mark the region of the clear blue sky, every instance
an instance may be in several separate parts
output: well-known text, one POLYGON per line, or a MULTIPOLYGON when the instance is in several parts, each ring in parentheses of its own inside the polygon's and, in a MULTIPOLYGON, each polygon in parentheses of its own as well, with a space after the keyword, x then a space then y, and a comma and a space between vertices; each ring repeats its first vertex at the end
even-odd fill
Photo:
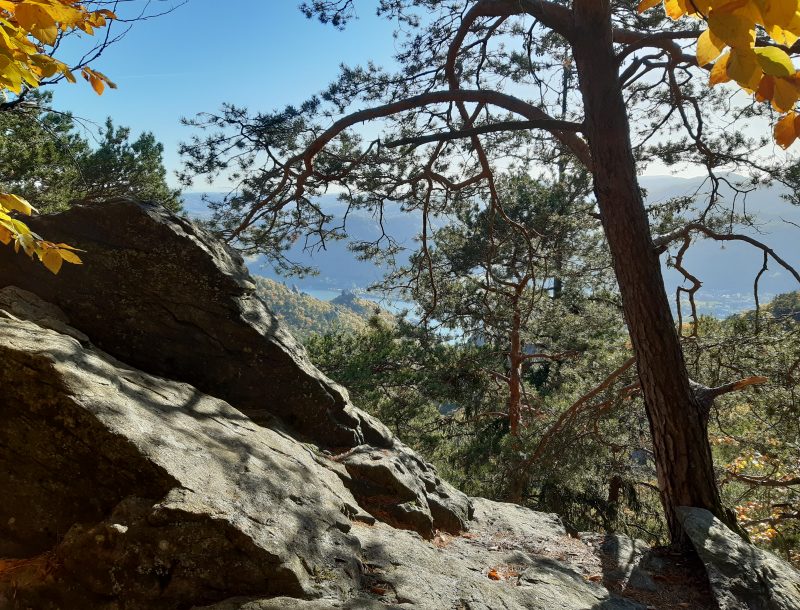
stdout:
MULTIPOLYGON (((395 46, 391 24, 374 16, 374 3, 365 3, 360 17, 343 32, 307 19, 298 10, 299 0, 190 0, 170 14, 136 25, 126 38, 109 49, 93 66, 110 77, 120 87, 98 97, 82 79, 75 85, 64 83, 54 87, 54 106, 100 124, 110 115, 117 125, 131 126, 134 136, 143 131, 152 131, 165 147, 165 161, 174 184, 174 171, 180 163, 177 153, 178 143, 190 136, 192 130, 179 124, 180 118, 217 109, 224 100, 262 111, 299 102, 323 88, 336 77, 340 63, 357 64, 371 59, 382 64, 390 62, 395 46)), ((207 184, 195 184, 196 190, 207 190, 207 184)))

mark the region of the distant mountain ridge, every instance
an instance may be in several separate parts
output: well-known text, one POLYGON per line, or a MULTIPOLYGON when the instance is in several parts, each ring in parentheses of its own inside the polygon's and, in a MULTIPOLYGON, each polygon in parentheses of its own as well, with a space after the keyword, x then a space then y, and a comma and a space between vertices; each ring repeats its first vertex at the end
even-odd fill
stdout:
MULTIPOLYGON (((361 260, 348 248, 349 240, 332 240, 327 242, 324 248, 305 249, 302 239, 285 254, 289 259, 318 269, 318 275, 301 278, 291 278, 291 282, 306 290, 317 289, 340 290, 362 290, 378 282, 384 277, 385 269, 371 262, 361 260)), ((421 228, 420 214, 408 213, 390 209, 383 219, 387 232, 410 252, 415 246, 414 242, 421 228)), ((347 231, 353 239, 363 241, 375 241, 381 236, 380 222, 364 211, 355 211, 348 214, 347 231)), ((208 210, 202 199, 203 193, 187 193, 184 200, 187 213, 194 218, 208 218, 208 210)), ((275 272, 263 256, 246 261, 251 272, 280 282, 287 279, 275 272)), ((338 218, 345 213, 344 206, 337 201, 334 195, 321 198, 324 210, 338 218)))
MULTIPOLYGON (((704 283, 697 296, 699 309, 703 313, 723 317, 752 308, 755 304, 753 294, 754 282, 763 262, 761 250, 740 241, 719 242, 708 239, 697 239, 686 254, 684 266, 704 283)), ((737 198, 735 209, 739 213, 746 212, 755 216, 759 224, 757 228, 741 228, 734 231, 763 242, 796 269, 800 269, 800 209, 782 198, 788 192, 782 187, 759 187, 751 192, 745 199, 737 198)), ((641 184, 648 192, 648 202, 656 202, 679 196, 689 196, 702 188, 705 178, 682 178, 673 176, 641 177, 641 184)), ((793 292, 800 288, 791 274, 770 259, 767 271, 759 282, 759 292, 762 303, 768 301, 780 294, 793 292)), ((672 297, 683 277, 674 269, 664 268, 665 282, 672 297)), ((724 185, 719 194, 731 203, 734 193, 724 185)))
MULTIPOLYGON (((685 257, 685 266, 704 283, 696 298, 701 312, 723 317, 753 307, 753 281, 761 266, 761 253, 750 245, 739 242, 718 243, 711 240, 697 240, 685 257)), ((327 242, 325 249, 306 250, 299 244, 289 250, 286 256, 295 261, 318 268, 320 275, 291 279, 301 290, 350 290, 364 289, 380 281, 387 269, 368 261, 361 261, 348 247, 349 240, 327 242)), ((757 215, 761 223, 757 230, 747 229, 741 232, 766 243, 793 266, 800 269, 800 210, 782 199, 785 189, 760 187, 747 196, 746 210, 757 215)), ((646 189, 648 202, 657 202, 702 191, 704 178, 683 178, 675 176, 645 176, 640 178, 641 185, 646 189)), ((381 221, 387 232, 411 254, 421 227, 420 215, 389 208, 381 221)), ((798 289, 797 283, 788 272, 771 261, 768 270, 759 283, 764 302, 781 293, 791 292, 798 289)), ((354 240, 365 241, 377 240, 382 232, 377 219, 360 210, 348 214, 347 232, 354 240)), ((208 217, 208 210, 202 199, 202 193, 186 193, 185 206, 190 216, 201 218, 208 217)), ((279 282, 284 279, 261 256, 248 261, 250 271, 279 282)), ((332 195, 321 198, 324 210, 339 218, 344 214, 344 206, 332 195)), ((672 296, 683 279, 678 272, 664 266, 664 276, 668 291, 672 296)), ((723 191, 722 195, 731 198, 733 193, 723 191)), ((403 262, 402 253, 397 257, 403 262)), ((743 211, 742 203, 737 210, 743 211)))

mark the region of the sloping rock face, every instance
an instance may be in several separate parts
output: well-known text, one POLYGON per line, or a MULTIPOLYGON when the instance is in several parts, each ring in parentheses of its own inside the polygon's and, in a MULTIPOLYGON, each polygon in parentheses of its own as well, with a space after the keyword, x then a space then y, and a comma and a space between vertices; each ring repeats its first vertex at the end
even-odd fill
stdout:
POLYGON ((677 510, 684 528, 705 565, 714 594, 721 610, 795 610, 800 608, 800 573, 784 561, 747 543, 705 509, 683 507, 677 510))
POLYGON ((305 596, 347 592, 357 584, 361 569, 355 560, 358 541, 347 533, 351 528, 349 517, 363 512, 332 471, 318 467, 308 449, 278 432, 256 425, 226 403, 200 393, 190 386, 153 377, 129 368, 100 353, 84 349, 75 339, 17 320, 3 318, 0 347, 2 400, 0 404, 0 487, 4 492, 0 510, 0 556, 29 557, 56 547, 69 583, 61 600, 65 607, 99 607, 99 599, 120 597, 133 607, 177 607, 190 592, 195 601, 213 600, 219 592, 284 593, 305 596), (327 580, 314 580, 320 572, 333 575, 327 580))
POLYGON ((33 218, 30 228, 56 242, 66 242, 83 250, 84 267, 66 265, 59 275, 53 276, 40 265, 5 248, 0 251, 0 287, 15 286, 34 292, 44 300, 59 307, 79 329, 106 352, 142 370, 190 383, 199 389, 234 404, 256 422, 275 414, 318 443, 333 447, 352 447, 365 442, 378 446, 389 446, 392 440, 384 428, 347 404, 346 394, 311 366, 303 351, 254 294, 254 286, 239 255, 189 221, 154 206, 121 199, 98 205, 75 206, 65 213, 33 218))
MULTIPOLYGON (((84 337, 114 357, 145 372, 190 384, 203 392, 231 403, 255 423, 280 425, 320 447, 343 453, 361 445, 384 452, 398 480, 383 483, 409 492, 396 496, 377 486, 358 485, 362 505, 376 515, 390 514, 397 525, 431 536, 434 530, 459 531, 465 528, 471 508, 467 498, 438 477, 436 471, 391 435, 383 424, 349 404, 346 392, 312 366, 303 349, 283 328, 255 293, 255 287, 239 255, 191 222, 155 206, 128 200, 73 207, 65 213, 31 219, 31 229, 57 242, 65 242, 82 249, 83 267, 67 265, 54 277, 42 265, 0 247, 0 287, 17 287, 31 292, 59 308, 84 337), (408 476, 418 482, 412 489, 400 481, 408 476)), ((346 482, 356 482, 348 467, 337 470, 346 482)), ((64 323, 51 314, 49 327, 63 330, 64 323)))
MULTIPOLYGON (((451 536, 439 533, 433 542, 368 515, 345 484, 347 476, 360 477, 364 468, 348 468, 343 462, 372 455, 355 452, 337 461, 334 455, 296 439, 277 426, 255 424, 245 414, 191 386, 136 370, 93 347, 68 325, 60 332, 43 326, 67 325, 63 313, 17 289, 0 291, 7 307, 0 313, 0 419, 0 490, 0 555, 20 558, 12 570, 0 569, 0 607, 73 610, 166 610, 205 607, 222 610, 362 608, 599 610, 644 608, 611 595, 575 566, 541 556, 538 549, 568 544, 569 539, 557 517, 476 498, 469 533, 451 536)), ((407 468, 408 451, 395 459, 382 454, 378 471, 407 468)), ((369 485, 383 479, 367 470, 369 485)))

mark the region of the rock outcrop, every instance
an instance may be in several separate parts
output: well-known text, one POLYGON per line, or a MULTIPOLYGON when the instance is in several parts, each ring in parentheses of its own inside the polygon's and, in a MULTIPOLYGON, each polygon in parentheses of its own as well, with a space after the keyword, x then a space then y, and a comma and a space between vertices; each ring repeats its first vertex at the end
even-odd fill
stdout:
POLYGON ((658 587, 652 577, 652 573, 661 569, 663 563, 656 558, 650 556, 651 548, 641 540, 631 539, 625 536, 616 534, 601 534, 588 532, 581 534, 581 539, 586 543, 598 549, 606 562, 604 573, 607 580, 618 583, 624 589, 629 588, 652 592, 657 591, 658 587))
POLYGON ((0 608, 160 610, 208 606, 215 609, 298 608, 387 608, 634 609, 643 607, 612 596, 580 567, 542 555, 542 549, 580 543, 569 538, 557 517, 476 498, 468 532, 454 535, 439 532, 431 542, 411 530, 394 528, 394 518, 377 519, 366 512, 345 483, 348 475, 356 481, 352 488, 375 485, 406 499, 426 484, 413 479, 408 460, 420 460, 409 451, 394 455, 387 449, 352 453, 340 461, 317 446, 294 438, 279 427, 259 425, 228 404, 189 385, 137 371, 78 338, 68 326, 63 334, 24 319, 65 321, 61 314, 29 293, 3 290, 0 294, 16 313, 0 313, 0 417, 5 424, 0 429, 0 555, 19 558, 14 570, 0 570, 0 608), (376 457, 377 467, 346 466, 376 457))
MULTIPOLYGON (((434 529, 461 531, 469 518, 469 499, 438 477, 433 469, 396 440, 380 422, 350 404, 345 390, 328 379, 310 364, 303 348, 283 328, 255 293, 255 287, 239 255, 190 221, 148 204, 125 200, 77 206, 61 214, 30 219, 31 230, 82 249, 83 267, 67 266, 55 277, 42 266, 6 248, 0 249, 0 287, 14 286, 34 293, 63 312, 75 328, 110 355, 145 372, 191 384, 200 391, 229 402, 256 423, 277 425, 319 446, 341 454, 361 445, 386 451, 386 463, 399 478, 388 486, 407 489, 401 498, 383 492, 379 485, 358 488, 365 506, 377 514, 391 513, 397 525, 431 536, 434 529), (409 476, 419 483, 411 488, 400 481, 409 476)), ((347 482, 355 480, 346 472, 358 466, 339 470, 347 482)))
POLYGON ((61 309, 96 345, 120 360, 145 371, 190 383, 200 390, 232 403, 258 423, 276 415, 314 441, 330 447, 352 447, 365 442, 377 446, 388 446, 392 440, 383 426, 349 406, 345 392, 312 368, 303 351, 255 295, 255 287, 240 256, 188 220, 162 211, 158 207, 127 200, 76 206, 64 213, 30 219, 30 229, 55 241, 66 242, 83 250, 84 267, 67 266, 55 277, 40 265, 7 249, 0 250, 0 286, 16 286, 30 291, 61 309))
POLYGON ((0 438, 0 486, 4 491, 0 511, 0 556, 30 557, 55 548, 71 581, 64 602, 67 607, 95 607, 98 599, 119 597, 135 608, 176 607, 189 591, 196 602, 213 601, 217 591, 290 594, 300 597, 318 597, 330 592, 346 593, 355 588, 361 573, 356 557, 359 542, 347 533, 362 510, 332 470, 318 467, 311 449, 277 431, 258 426, 223 401, 204 395, 190 386, 138 372, 65 336, 20 320, 4 319, 2 325, 0 384, 4 393, 0 415, 4 423, 0 438), (330 577, 315 580, 323 572, 330 577))
POLYGON ((691 540, 706 568, 711 586, 720 610, 795 610, 800 608, 800 572, 770 553, 761 550, 746 542, 717 519, 707 510, 683 507, 678 509, 679 517, 687 534, 691 540))

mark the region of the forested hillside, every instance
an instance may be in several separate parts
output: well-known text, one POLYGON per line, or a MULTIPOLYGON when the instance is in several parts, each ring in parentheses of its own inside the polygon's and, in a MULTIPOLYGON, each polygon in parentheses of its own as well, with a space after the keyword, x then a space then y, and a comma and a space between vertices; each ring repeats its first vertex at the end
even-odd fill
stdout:
POLYGON ((375 316, 391 319, 389 315, 372 302, 356 298, 335 300, 330 302, 320 300, 288 287, 286 285, 264 277, 255 276, 258 295, 278 318, 283 321, 296 337, 304 340, 313 334, 322 335, 333 333, 352 334, 366 330, 369 319, 375 316))

